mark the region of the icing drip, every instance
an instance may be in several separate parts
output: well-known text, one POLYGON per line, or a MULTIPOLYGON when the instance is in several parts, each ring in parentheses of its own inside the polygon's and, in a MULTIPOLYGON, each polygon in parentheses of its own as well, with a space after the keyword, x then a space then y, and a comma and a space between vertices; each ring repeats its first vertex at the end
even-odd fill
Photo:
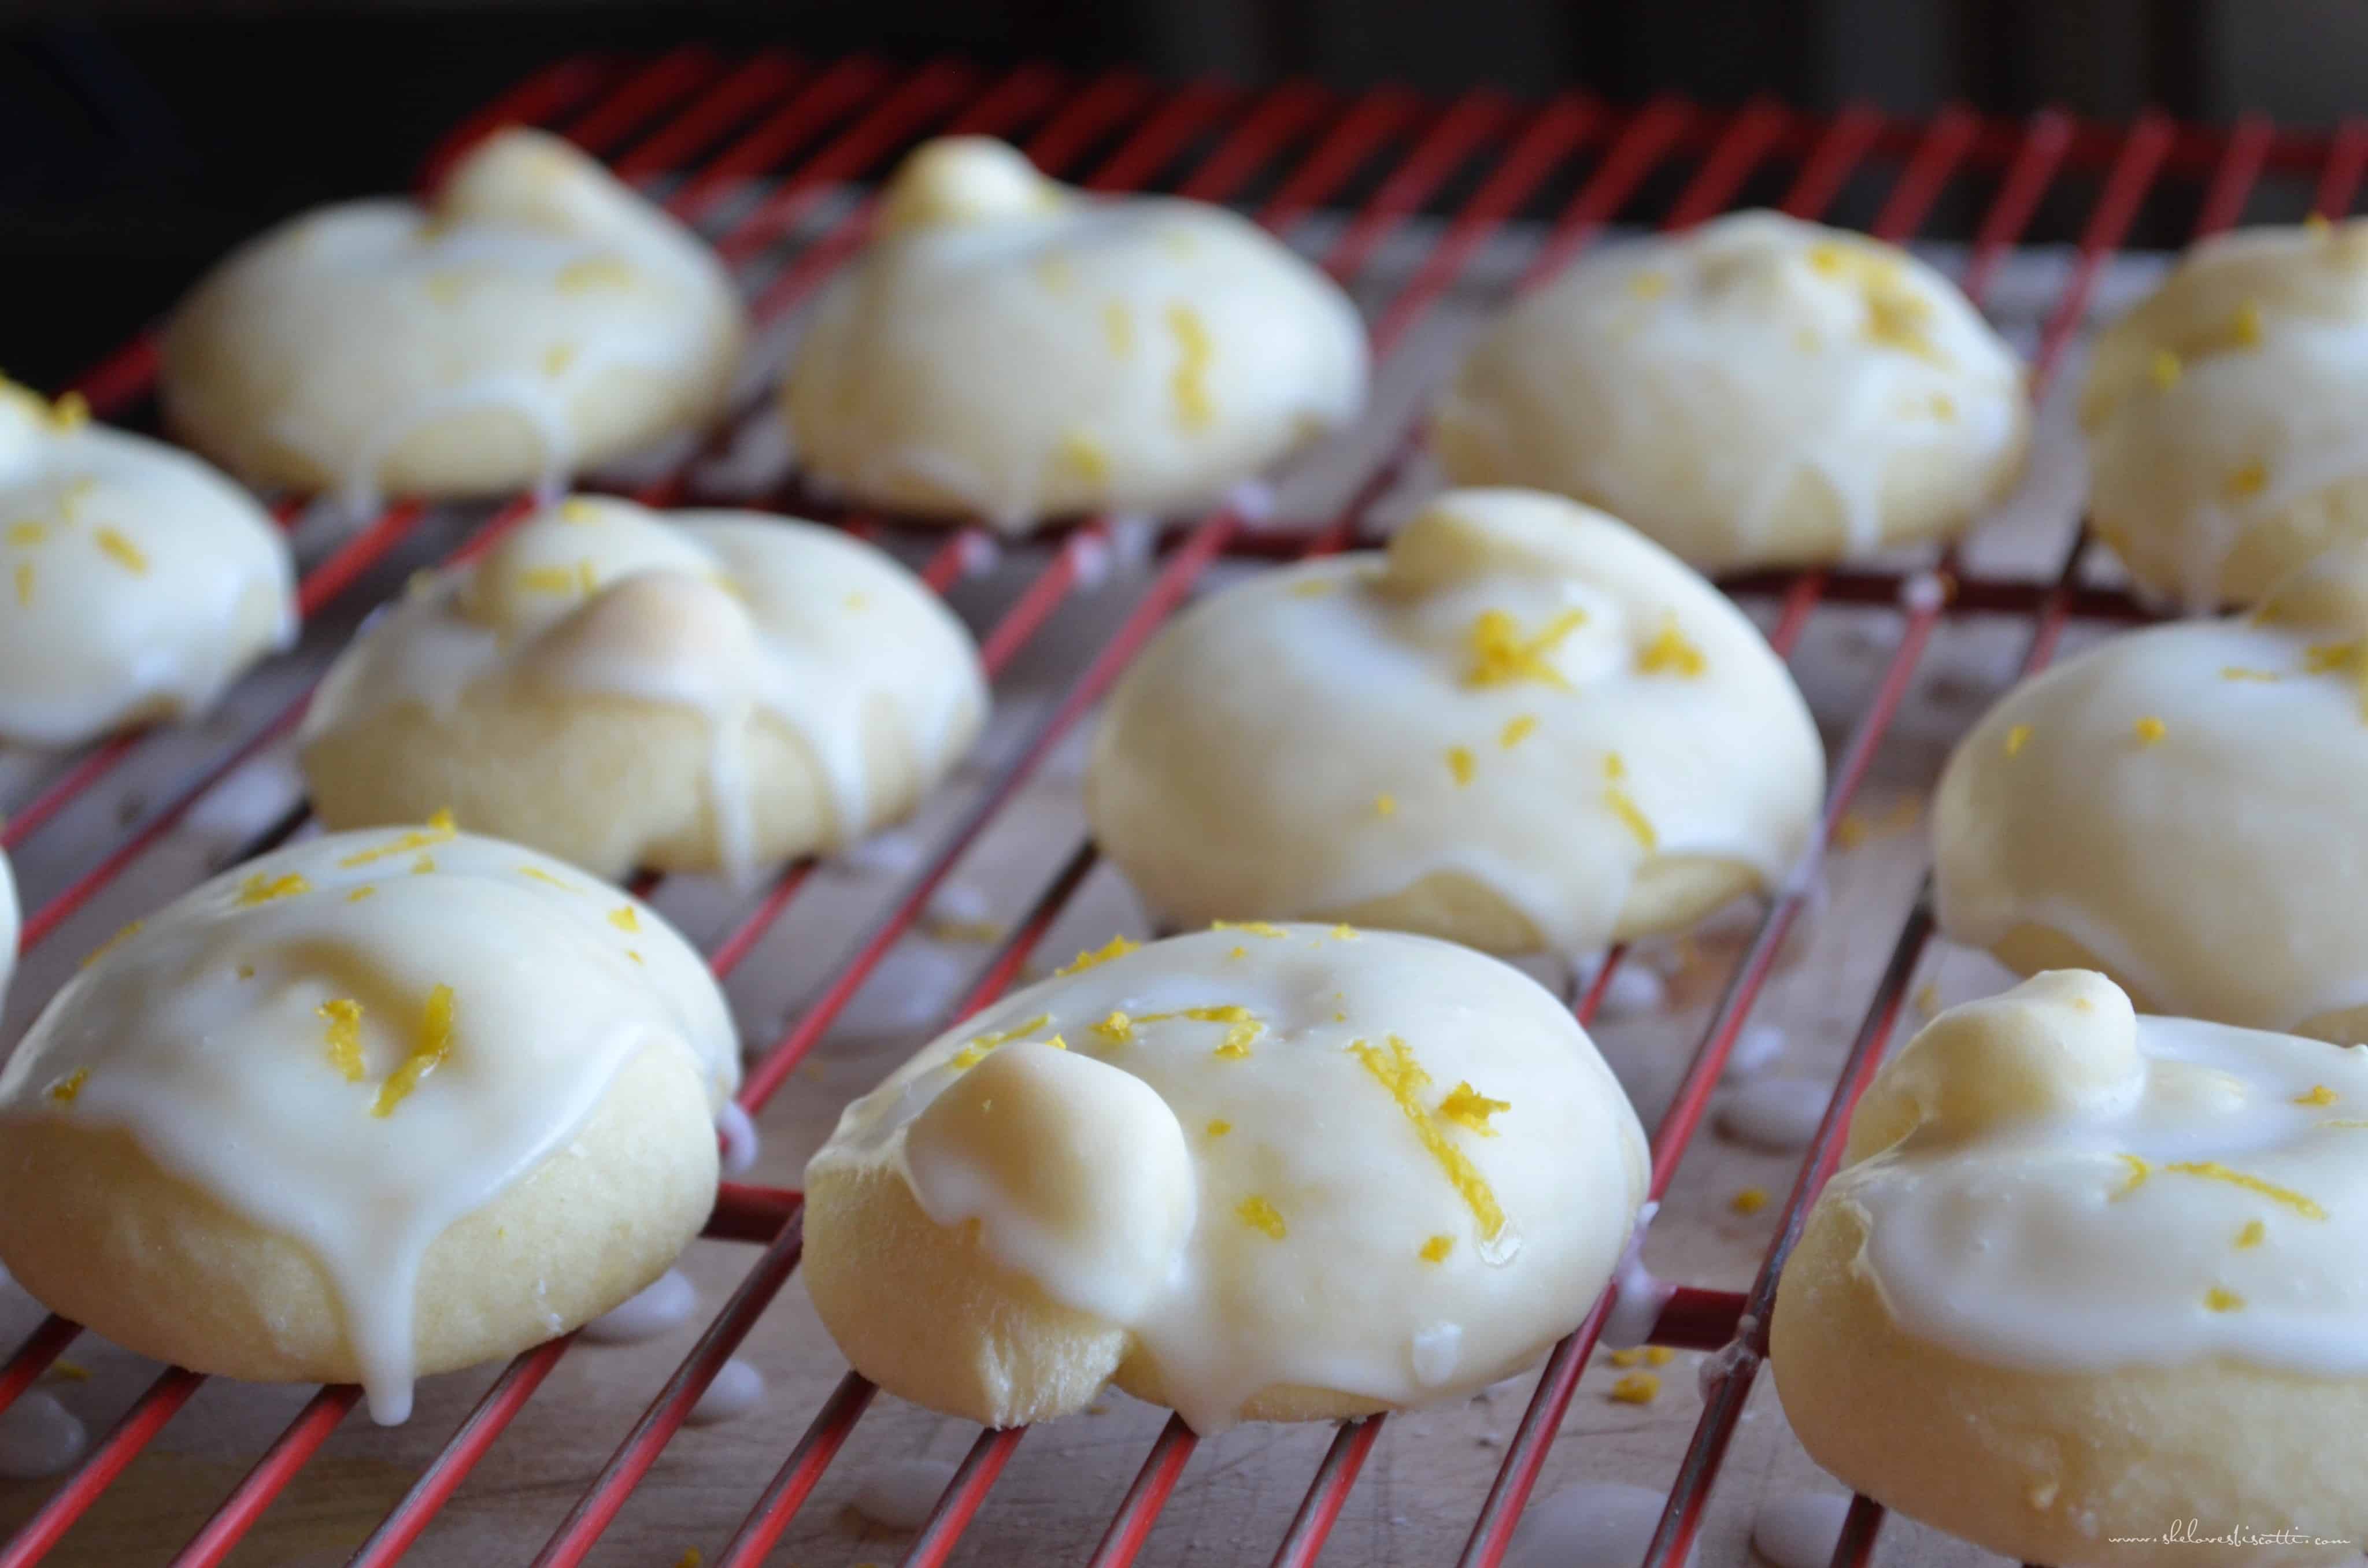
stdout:
POLYGON ((869 1472, 849 1503, 860 1517, 891 1530, 916 1530, 926 1523, 955 1472, 956 1466, 950 1461, 923 1458, 886 1460, 869 1472))
POLYGON ((698 1307, 697 1292, 688 1278, 677 1270, 671 1270, 620 1306, 584 1324, 580 1332, 585 1340, 601 1344, 629 1344, 657 1337, 687 1323, 698 1307))
MULTIPOLYGON (((1634 1568, 1646 1553, 1668 1501, 1666 1494, 1645 1487, 1614 1483, 1587 1483, 1566 1487, 1528 1506, 1503 1560, 1503 1568, 1634 1568)), ((1688 1553, 1685 1568, 1691 1568, 1699 1545, 1688 1553)))
POLYGON ((633 903, 634 933, 609 920, 618 893, 595 902, 570 889, 581 875, 531 851, 437 826, 320 837, 225 873, 120 937, 60 992, 0 1074, 0 1123, 34 1119, 129 1131, 150 1159, 252 1222, 307 1247, 333 1285, 376 1419, 400 1422, 411 1406, 415 1286, 423 1254, 453 1221, 483 1207, 565 1144, 626 1060, 645 1050, 680 1052, 719 1105, 737 1080, 736 1034, 703 961, 651 910, 633 903))
POLYGON ((1764 1077, 1733 1090, 1716 1111, 1717 1131, 1733 1140, 1770 1152, 1791 1152, 1807 1148, 1823 1117, 1833 1091, 1831 1085, 1803 1079, 1764 1077))
POLYGON ((72 1467, 88 1449, 88 1434, 83 1423, 48 1392, 36 1390, 22 1394, 6 1412, 0 1412, 0 1479, 17 1481, 37 1479, 61 1473, 72 1467))
POLYGON ((727 1360, 695 1403, 686 1419, 689 1426, 700 1426, 718 1425, 743 1417, 761 1404, 768 1388, 762 1373, 747 1361, 736 1358, 727 1360))
POLYGON ((1796 1493, 1763 1502, 1754 1518, 1751 1536, 1752 1547, 1776 1568, 1828 1568, 1852 1501, 1848 1495, 1821 1493, 1796 1493))

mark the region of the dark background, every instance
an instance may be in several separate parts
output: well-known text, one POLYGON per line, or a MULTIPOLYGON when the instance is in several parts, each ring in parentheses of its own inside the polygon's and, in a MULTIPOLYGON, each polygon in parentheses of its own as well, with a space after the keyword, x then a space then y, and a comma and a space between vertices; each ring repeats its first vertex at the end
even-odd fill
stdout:
POLYGON ((0 0, 0 282, 9 286, 0 369, 40 385, 61 383, 151 315, 231 244, 286 212, 335 198, 403 187, 431 141, 472 108, 551 59, 585 51, 650 51, 694 40, 731 49, 780 44, 817 59, 862 49, 909 60, 951 51, 994 64, 1035 58, 1084 68, 1128 62, 1169 77, 1213 74, 1249 84, 1306 74, 1346 88, 1395 81, 1441 93, 1488 84, 1535 96, 1575 85, 1623 103, 1670 91, 1718 105, 1766 93, 1804 108, 1860 101, 1907 114, 1955 100, 2003 114, 2055 104, 2112 120, 2153 103, 2192 120, 2221 121, 2257 108, 2293 126, 2327 126, 2362 105, 2361 69, 2368 61, 2368 5, 2357 0, 1646 0, 1622 5, 1557 5, 1528 0, 840 0, 832 4, 695 0, 661 4, 558 0, 188 0, 175 6, 0 0))

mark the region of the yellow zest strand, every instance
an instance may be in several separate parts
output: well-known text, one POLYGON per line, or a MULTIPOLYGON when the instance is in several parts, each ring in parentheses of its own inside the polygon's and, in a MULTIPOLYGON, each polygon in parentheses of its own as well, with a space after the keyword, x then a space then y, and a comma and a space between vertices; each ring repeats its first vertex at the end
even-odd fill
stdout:
POLYGON ((2127 1174, 2125 1184, 2112 1195, 2114 1199, 2125 1198, 2138 1189, 2148 1179, 2152 1169, 2145 1159, 2134 1153, 2123 1153, 2116 1156, 2124 1165, 2127 1174))
POLYGON ((2325 1221, 2328 1212, 2318 1204, 2306 1196, 2214 1161, 2168 1163, 2163 1167, 2166 1171, 2223 1182, 2257 1194, 2285 1206, 2305 1218, 2325 1221))
POLYGON ((1203 429, 1214 419, 1215 408, 1207 385, 1207 374, 1213 358, 1213 344, 1199 314, 1188 305, 1171 304, 1167 313, 1167 324, 1177 340, 1178 356, 1171 384, 1180 423, 1189 430, 1203 429))
POLYGON ((359 1083, 367 1076, 361 1044, 362 1006, 354 998, 338 998, 322 1004, 316 1013, 328 1023, 325 1043, 330 1062, 348 1083, 359 1083))
POLYGON ((2220 675, 2224 680, 2241 682, 2273 683, 2282 678, 2274 672, 2233 665, 2221 668, 2220 675))
POLYGON ((535 866, 521 866, 518 869, 520 875, 560 890, 572 892, 577 890, 565 881, 535 866))
POLYGON ((1333 926, 1328 934, 1333 939, 1342 941, 1351 941, 1360 939, 1362 934, 1354 926, 1342 922, 1333 926))
POLYGON ((1770 1200, 1769 1195, 1762 1187, 1748 1187, 1737 1191, 1730 1199, 1729 1206, 1736 1214, 1748 1216, 1757 1213, 1765 1208, 1770 1200))
POLYGON ((1389 1036, 1386 1051, 1360 1039, 1347 1048, 1392 1098, 1474 1215, 1483 1240, 1495 1240, 1504 1230, 1506 1218, 1489 1185, 1470 1158, 1453 1142, 1421 1102, 1420 1092, 1431 1083, 1402 1037, 1389 1036))
POLYGON ((520 587, 528 591, 554 594, 572 594, 577 590, 580 581, 579 574, 574 569, 559 566, 544 566, 525 569, 519 572, 517 579, 520 587))
POLYGON ((1126 1043, 1133 1039, 1133 1021, 1124 1011, 1113 1010, 1103 1020, 1091 1026, 1093 1032, 1113 1044, 1126 1043))
POLYGON ((2150 360, 2149 369, 2151 380, 2157 390, 2166 392, 2176 386, 2183 375, 2183 364, 2179 355, 2169 349, 2156 349, 2150 360))
POLYGON ((2259 347, 2263 336, 2263 320, 2261 309, 2257 301, 2248 300, 2240 304, 2231 320, 2230 334, 2237 345, 2247 348, 2259 347))
POLYGON ((88 1079, 91 1071, 86 1067, 77 1069, 51 1085, 46 1092, 48 1099, 61 1106, 69 1106, 75 1101, 88 1079))
POLYGON ((1630 795, 1623 789, 1614 786, 1606 789, 1603 795, 1604 803, 1622 822, 1648 854, 1657 850, 1657 834, 1650 821, 1630 795))
POLYGON ((638 933, 643 928, 637 911, 631 903, 612 910, 608 916, 609 923, 621 931, 629 933, 638 933))
POLYGON ((1230 1121, 1221 1119, 1215 1119, 1207 1123, 1206 1130, 1207 1136, 1212 1139, 1225 1137, 1234 1128, 1230 1121))
POLYGON ((1090 434, 1081 430, 1072 430, 1064 436, 1056 450, 1056 461, 1087 483, 1099 483, 1109 478, 1110 462, 1107 449, 1090 434))
POLYGON ((2029 743, 2032 733, 2032 725, 2026 723, 2018 723, 2009 728, 2005 737, 2003 748, 2005 756, 2011 758, 2019 755, 2029 743))
POLYGON ((1423 1261, 1433 1264, 1441 1263, 1451 1255, 1453 1244, 1452 1236, 1442 1233, 1431 1235, 1423 1244, 1418 1255, 1423 1261))
POLYGON ((259 873, 250 875, 243 881, 236 900, 237 907, 256 906, 311 892, 311 883, 300 873, 291 872, 276 879, 269 879, 259 873))
POLYGON ((2248 1221, 2240 1231, 2234 1244, 2238 1250, 2248 1250, 2260 1246, 2266 1238, 2266 1225, 2259 1218, 2248 1221))
POLYGON ((1275 1240, 1282 1240, 1286 1234, 1286 1226, 1282 1216, 1265 1198, 1254 1195, 1245 1199, 1236 1208, 1235 1214, 1247 1223, 1275 1240))
POLYGON ((130 539, 116 529, 104 527, 97 531, 95 540, 101 551, 117 563, 135 575, 146 575, 150 568, 147 557, 130 539))
POLYGON ((1339 585, 1338 578, 1326 576, 1305 578, 1291 585, 1288 591, 1294 597, 1314 598, 1326 596, 1336 591, 1339 585))
POLYGON ((384 1082, 371 1108, 370 1115, 382 1119, 390 1116, 448 1057, 451 1050, 456 1001, 451 986, 440 983, 431 990, 423 1011, 416 1046, 399 1068, 384 1082))
POLYGON ((1066 976, 1080 972, 1125 955, 1137 949, 1140 945, 1122 935, 1115 935, 1099 949, 1080 951, 1072 962, 1055 971, 1055 976, 1066 976))
POLYGON ((1641 650, 1637 656, 1637 667, 1643 674, 1671 672, 1683 678, 1697 678, 1704 673, 1707 662, 1700 650, 1684 636, 1673 614, 1667 617, 1656 637, 1641 650))
POLYGON ((1534 715, 1521 715, 1508 721, 1500 733, 1499 742, 1501 747, 1509 750, 1518 745, 1538 728, 1539 721, 1534 715))
POLYGON ((2148 715, 2138 718, 2133 724, 2133 733, 2141 745, 2150 746, 2159 743, 2167 734, 2167 725, 2159 717, 2148 715))
POLYGON ((1133 342, 1133 320, 1127 306, 1122 301, 1111 300, 1103 304, 1102 321, 1108 347, 1114 357, 1123 359, 1132 354, 1133 342))
POLYGON ((1389 818, 1395 814, 1397 805, 1395 796, 1386 791, 1374 797, 1373 809, 1376 815, 1383 818, 1389 818))
POLYGON ((2229 472, 2224 481, 2223 489, 2226 497, 2234 500, 2246 499, 2260 494, 2267 487, 2268 476, 2265 465, 2257 459, 2247 461, 2229 472))
POLYGON ((1471 748, 1457 744, 1447 749, 1446 759, 1452 777, 1458 787, 1469 786, 1473 782, 1475 772, 1475 760, 1471 748))
POLYGON ((1570 689, 1568 681, 1548 657, 1570 633, 1587 622, 1585 610, 1573 607, 1557 613, 1535 636, 1525 636, 1517 618, 1504 610, 1491 609, 1478 615, 1467 631, 1467 646, 1473 661, 1463 683, 1468 687, 1483 687, 1536 680, 1558 689, 1570 689))
POLYGON ((346 902, 349 903, 358 903, 376 895, 378 890, 375 885, 366 884, 356 888, 347 895, 346 902))
POLYGON ((62 434, 69 434, 87 424, 90 418, 90 407, 84 394, 76 391, 69 391, 61 394, 50 406, 49 422, 54 430, 62 434))
POLYGON ((1439 1115, 1486 1136, 1497 1136, 1497 1131, 1488 1125, 1488 1118, 1494 1114, 1511 1109, 1510 1103, 1487 1097, 1477 1093, 1467 1080, 1459 1083, 1437 1108, 1439 1115))
POLYGON ((1652 1403, 1660 1391, 1660 1379, 1653 1373, 1642 1371, 1626 1373, 1615 1381, 1609 1392, 1609 1397, 1614 1402, 1640 1405, 1652 1403))
POLYGON ((1048 1028, 1052 1022, 1050 1014, 1042 1014, 1012 1028, 982 1035, 972 1040, 951 1060, 951 1064, 960 1070, 973 1066, 989 1053, 1002 1045, 1048 1028))
POLYGON ((84 959, 80 967, 86 969, 96 964, 107 955, 139 932, 144 924, 143 920, 135 920, 127 924, 84 959))
POLYGON ((354 868, 393 857, 450 842, 456 836, 457 829, 450 811, 438 811, 425 828, 407 832, 388 844, 343 858, 339 862, 340 868, 354 868))
POLYGON ((2292 1103, 2300 1106, 2323 1107, 2336 1104, 2339 1097, 2336 1093, 2325 1085, 2316 1085, 2305 1094, 2294 1097, 2292 1103))
POLYGON ((1233 922, 1220 919, 1212 921, 1211 931, 1238 931, 1266 939, 1280 939, 1289 935, 1282 927, 1264 921, 1233 922))
POLYGON ((565 292, 575 292, 603 286, 620 287, 630 286, 635 279, 633 269, 624 262, 614 257, 602 256, 588 258, 571 263, 560 270, 555 279, 559 290, 565 292))
POLYGON ((35 568, 31 562, 18 562, 14 569, 14 585, 17 602, 20 608, 28 608, 32 604, 36 576, 35 568))
POLYGON ((2208 1310, 2216 1312, 2226 1312, 2240 1310, 2245 1306, 2244 1299, 2233 1291, 2215 1286, 2207 1291, 2204 1303, 2208 1310))
POLYGON ((44 542, 48 537, 48 528, 38 522, 19 522, 9 527, 6 535, 6 543, 17 547, 31 547, 44 542))

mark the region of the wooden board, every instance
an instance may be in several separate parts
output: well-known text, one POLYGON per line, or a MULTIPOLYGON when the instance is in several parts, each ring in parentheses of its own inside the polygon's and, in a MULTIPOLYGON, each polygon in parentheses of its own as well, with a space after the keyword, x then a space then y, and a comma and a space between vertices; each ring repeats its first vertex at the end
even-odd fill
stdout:
MULTIPOLYGON (((2014 621, 1952 619, 1934 640, 1856 809, 1854 844, 1828 861, 1823 894, 1752 1017, 1782 1034, 1768 1072, 1829 1080, 1854 1031, 1924 869, 1923 802, 1949 746, 2010 677, 2028 633, 2014 621)), ((734 1004, 752 1049, 777 1039, 913 871, 988 787, 1144 588, 1122 535, 1110 573, 1067 605, 998 684, 998 714, 978 755, 913 824, 816 876, 733 982, 734 1004)), ((697 1335, 697 1323, 640 1346, 575 1348, 435 1523, 409 1561, 438 1567, 524 1562, 542 1542, 697 1335)), ((793 1278, 743 1349, 770 1387, 752 1415, 677 1437, 594 1553, 593 1562, 657 1568, 721 1546, 845 1370, 793 1278)), ((1393 1567, 1452 1562, 1530 1392, 1526 1376, 1456 1406, 1390 1420, 1335 1531, 1326 1562, 1393 1567)), ((203 1390, 49 1559, 68 1568, 163 1562, 198 1527, 312 1392, 211 1384, 203 1390)), ((761 1119, 766 1150, 751 1179, 790 1187, 838 1111, 934 1030, 989 951, 978 935, 943 929, 905 938, 761 1119)), ((954 1561, 985 1565, 1077 1562, 1089 1552, 1162 1423, 1163 1414, 1112 1394, 1092 1412, 1029 1434, 954 1561)), ((249 1536, 233 1562, 305 1568, 342 1562, 467 1412, 493 1375, 491 1369, 429 1381, 408 1426, 385 1431, 350 1418, 249 1536)), ((1155 1566, 1264 1562, 1297 1507, 1331 1430, 1262 1426, 1201 1445, 1141 1561, 1155 1566)), ((33 905, 70 882, 120 832, 290 697, 354 629, 356 612, 341 606, 205 726, 147 746, 120 782, 38 835, 18 866, 33 905)), ((6 1015, 7 1039, 105 934, 194 880, 294 796, 284 753, 245 772, 125 881, 80 915, 27 966, 6 1015)), ((1656 1273, 1685 1283, 1743 1290, 1772 1233, 1775 1208, 1739 1215, 1734 1195, 1756 1187, 1782 1200, 1796 1159, 1735 1146, 1705 1128, 1680 1170, 1646 1254, 1656 1273)), ((848 1502, 890 1460, 961 1458, 976 1430, 885 1398, 876 1401, 771 1561, 808 1568, 894 1562, 910 1536, 863 1521, 848 1502)), ((1069 738, 960 865, 940 910, 961 920, 1011 921, 1084 836, 1077 786, 1088 724, 1069 738)), ((1407 424, 1454 347, 1504 287, 1526 252, 1518 238, 1483 255, 1472 284, 1417 329, 1357 437, 1335 444, 1281 488, 1283 517, 1320 519, 1407 424)), ((1538 1494, 1583 1480, 1667 1487, 1698 1413, 1694 1354, 1683 1354, 1649 1406, 1613 1403, 1600 1354, 1570 1409, 1538 1494)), ((1752 923, 1740 910, 1689 939, 1653 944, 1641 959, 1668 972, 1669 1006, 1595 1030, 1649 1123, 1660 1111, 1752 923)), ((1835 1487, 1800 1453, 1763 1377, 1712 1495, 1699 1561, 1742 1563, 1754 1512, 1767 1497, 1835 1487)), ((1982 532, 1967 558, 1979 571, 2051 576, 2077 511, 2080 479, 2063 407, 2078 365, 2059 379, 2025 495, 1982 532)), ((1888 664, 1901 622, 1885 608, 1821 610, 1793 663, 1836 752, 1888 664)), ((87 1338, 68 1353, 81 1377, 44 1385, 100 1432, 158 1369, 87 1338)), ((1097 870, 1038 953, 1037 971, 1143 920, 1108 870, 1097 870)), ((2061 255, 2014 256, 1999 276, 1993 311, 2026 350, 2068 264, 2061 255)), ((974 628, 990 624, 1042 568, 1043 549, 1023 548, 957 586, 953 599, 974 628)), ((747 905, 721 887, 677 878, 658 899, 695 938, 713 941, 747 905)), ((1926 1003, 1985 994, 2004 978, 1987 960, 1937 947, 1918 983, 1926 1003)), ((441 517, 345 603, 367 605, 450 544, 472 519, 441 517)), ((1985 1562, 1981 1552, 1893 1520, 1877 1552, 1884 1564, 1985 1562)), ((700 1242, 684 1265, 712 1311, 754 1257, 746 1245, 700 1242)), ((1385 251, 1365 301, 1371 307, 1417 262, 1432 233, 1413 232, 1385 251)), ((2108 313, 2143 286, 2157 263, 2133 259, 2111 269, 2097 305, 2108 313)), ((0 1483, 0 1532, 15 1528, 47 1493, 46 1483, 0 1483)), ((22 798, 41 759, 0 756, 0 798, 22 798)), ((37 1316, 12 1290, 0 1302, 0 1333, 12 1337, 37 1316)), ((335 530, 317 518, 303 538, 316 553, 335 530)), ((909 538, 896 547, 915 560, 934 541, 909 538)), ((1212 583, 1257 568, 1227 562, 1212 583)))

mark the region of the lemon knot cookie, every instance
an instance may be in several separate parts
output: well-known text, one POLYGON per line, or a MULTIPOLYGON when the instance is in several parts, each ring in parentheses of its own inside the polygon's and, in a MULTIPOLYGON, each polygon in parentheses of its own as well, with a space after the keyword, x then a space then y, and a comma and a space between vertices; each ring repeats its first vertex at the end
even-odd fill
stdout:
POLYGON ((1938 1017, 1877 1074, 1856 1108, 1840 1172, 1825 1189, 1782 1277, 1772 1323, 1772 1366, 1787 1418, 1814 1460, 1884 1505, 2012 1558, 2066 1568, 2172 1560, 2212 1564, 2355 1560, 2368 1534, 2368 1480, 2347 1446, 2328 1439, 2368 1418, 2368 1048, 2135 1013, 2126 994, 2094 971, 2057 971, 1938 1017), (2140 1544, 2189 1519, 2199 1543, 2152 1556, 2140 1544))
POLYGON ((836 529, 758 514, 696 511, 661 515, 623 501, 570 497, 529 518, 477 562, 426 576, 333 665, 304 723, 301 756, 321 820, 336 828, 415 819, 445 803, 473 826, 539 847, 613 880, 640 868, 678 871, 721 870, 744 883, 765 863, 846 843, 907 811, 953 767, 978 731, 987 702, 984 675, 967 631, 941 601, 886 554, 836 529))
POLYGON ((1148 648, 1113 694, 1090 760, 1087 802, 1099 842, 1159 915, 1186 926, 1214 918, 1322 917, 1420 931, 1495 951, 1592 952, 1611 940, 1686 924, 1737 893, 1779 884, 1810 842, 1823 784, 1823 756, 1815 724, 1787 672, 1751 623, 1703 579, 1620 521, 1558 497, 1512 490, 1449 493, 1401 530, 1384 554, 1350 554, 1265 574, 1195 606, 1148 648))
POLYGON ((2198 611, 2258 600, 2276 581, 2330 544, 2368 535, 2368 442, 2350 411, 2368 398, 2368 222, 2240 231, 2200 243, 2146 301, 2099 335, 2078 413, 2089 444, 2092 523, 2143 587, 2198 611))
POLYGON ((324 836, 238 867, 121 934, 58 993, 0 1074, 0 1264, 47 1306, 138 1352, 201 1371, 263 1381, 362 1382, 381 1422, 406 1415, 415 1377, 511 1354, 610 1310, 658 1277, 705 1221, 718 1177, 715 1119, 738 1078, 736 1040, 723 997, 696 953, 648 907, 533 850, 456 832, 442 819, 425 827, 324 836))
POLYGON ((1353 305, 1330 280, 1246 220, 1216 206, 1169 198, 1096 199, 1042 177, 1014 148, 983 137, 928 142, 908 158, 884 191, 877 239, 819 301, 785 385, 785 408, 801 461, 813 477, 860 500, 925 517, 976 517, 1013 533, 1053 517, 1108 509, 1167 512, 1216 494, 1356 415, 1368 373, 1365 336, 1353 305))
POLYGON ((1120 938, 941 1036, 848 1110, 806 1172, 806 1283, 824 1322, 858 1369, 903 1398, 995 1426, 1026 1424, 1081 1409, 1108 1380, 1212 1434, 1241 1421, 1339 1418, 1453 1399, 1520 1370, 1580 1322, 1613 1272, 1646 1188, 1646 1147, 1634 1111, 1582 1028, 1545 989, 1500 961, 1427 937, 1261 922, 1138 946, 1120 938))
POLYGON ((80 397, 71 393, 53 403, 0 379, 0 739, 40 746, 72 746, 145 721, 202 713, 257 659, 293 642, 297 625, 291 558, 282 533, 253 498, 200 461, 161 443, 93 424, 80 397))
POLYGON ((2021 364, 1973 306, 1947 279, 1898 247, 1768 212, 1747 212, 1603 253, 1520 301, 1477 339, 1432 418, 1432 449, 1457 483, 1526 485, 1571 495, 1617 514, 1705 572, 1826 562, 1954 533, 2002 497, 2020 475, 2031 422, 2021 364))
POLYGON ((345 203, 298 217, 250 242, 216 267, 178 307, 163 337, 159 389, 167 422, 183 439, 251 482, 310 490, 336 487, 359 503, 381 492, 438 497, 489 494, 556 480, 708 421, 721 411, 745 337, 743 311, 723 266, 695 236, 564 142, 539 132, 512 129, 467 155, 425 206, 393 199, 345 203))
POLYGON ((2117 636, 2008 693, 1959 745, 1944 771, 1934 806, 1938 915, 1944 932, 2024 971, 2075 965, 2109 971, 2149 1009, 2345 1040, 2368 1040, 2368 808, 2360 790, 2368 758, 2368 540, 2337 550, 2285 582, 2248 618, 2180 623, 2117 636))

